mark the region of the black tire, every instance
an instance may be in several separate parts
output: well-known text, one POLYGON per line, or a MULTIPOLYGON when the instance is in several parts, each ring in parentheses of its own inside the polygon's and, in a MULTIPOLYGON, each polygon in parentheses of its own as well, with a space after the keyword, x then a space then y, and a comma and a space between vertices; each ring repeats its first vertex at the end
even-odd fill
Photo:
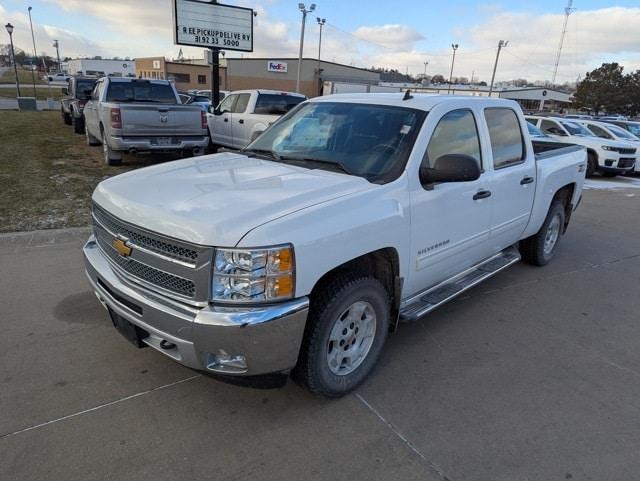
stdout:
POLYGON ((100 145, 100 141, 93 136, 93 135, 89 133, 86 123, 87 122, 83 122, 84 124, 84 129, 86 144, 89 146, 96 146, 100 145))
POLYGON ((76 134, 82 134, 85 132, 84 127, 84 119, 85 118, 81 117, 72 116, 72 123, 73 129, 76 134))
POLYGON ((61 114, 63 122, 67 125, 71 125, 72 123, 71 115, 65 112, 61 108, 61 114))
POLYGON ((117 166, 121 165, 122 161, 122 153, 115 151, 109 146, 104 130, 101 131, 102 137, 103 155, 105 164, 111 166, 117 166))
MULTIPOLYGON (((316 394, 331 398, 340 397, 350 392, 363 382, 373 369, 380 356, 389 331, 390 315, 390 302, 389 295, 382 284, 374 278, 370 277, 357 278, 339 275, 331 280, 313 296, 298 362, 293 374, 294 379, 316 394), (367 350, 352 371, 344 374, 335 374, 330 366, 328 357, 335 348, 342 354, 343 340, 339 343, 330 341, 332 331, 338 322, 343 322, 346 316, 356 304, 367 305, 367 312, 375 314, 375 318, 369 321, 369 327, 375 326, 375 332, 367 350)), ((355 323, 349 322, 342 333, 350 329, 349 335, 353 335, 354 343, 347 341, 344 351, 351 347, 366 346, 365 328, 360 332, 361 340, 357 338, 358 328, 355 323)), ((366 322, 367 313, 362 311, 360 321, 366 322)), ((343 363, 335 364, 333 369, 342 369, 343 363)))
POLYGON ((591 152, 588 152, 588 156, 586 173, 586 177, 588 178, 593 176, 597 170, 598 162, 596 154, 591 152))
POLYGON ((542 266, 547 265, 553 257, 564 231, 565 217, 565 206, 559 201, 554 201, 551 206, 544 222, 538 233, 522 241, 520 248, 523 260, 531 265, 542 266), (558 229, 554 242, 550 249, 547 243, 549 234, 551 236, 552 223, 557 224, 558 229))

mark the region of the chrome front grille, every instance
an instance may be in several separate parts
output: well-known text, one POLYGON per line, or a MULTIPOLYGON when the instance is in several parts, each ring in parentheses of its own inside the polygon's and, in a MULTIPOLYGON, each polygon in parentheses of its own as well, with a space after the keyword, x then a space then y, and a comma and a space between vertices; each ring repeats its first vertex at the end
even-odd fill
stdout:
POLYGON ((96 220, 105 228, 113 234, 120 235, 128 239, 137 245, 171 258, 183 261, 188 263, 195 264, 198 258, 198 250, 179 245, 174 242, 162 240, 132 228, 112 216, 96 205, 94 203, 93 210, 93 214, 96 220))
POLYGON ((118 253, 105 238, 105 231, 100 228, 96 239, 103 252, 113 261, 126 272, 142 280, 162 288, 190 298, 194 297, 195 293, 195 285, 192 281, 164 272, 141 263, 130 258, 121 257, 118 253))
POLYGON ((209 301, 211 266, 214 248, 191 244, 160 235, 129 224, 113 216, 101 208, 94 204, 93 213, 94 235, 101 250, 114 266, 115 270, 131 281, 179 300, 196 305, 204 305, 209 301), (114 246, 115 239, 119 239, 132 250, 124 257, 114 246))

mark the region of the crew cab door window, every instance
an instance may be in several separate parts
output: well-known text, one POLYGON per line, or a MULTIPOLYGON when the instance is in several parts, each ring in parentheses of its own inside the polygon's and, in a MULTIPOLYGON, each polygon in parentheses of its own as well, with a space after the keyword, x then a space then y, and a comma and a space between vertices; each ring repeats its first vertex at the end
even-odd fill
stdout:
POLYGON ((238 96, 236 95, 231 95, 227 97, 220 103, 219 108, 220 113, 228 113, 232 112, 235 103, 238 96))
POLYGON ((479 137, 476 122, 472 111, 464 109, 450 111, 442 117, 435 128, 427 149, 426 156, 423 162, 427 163, 429 167, 433 168, 436 160, 440 157, 449 154, 463 154, 475 158, 482 168, 482 161, 479 137))
POLYGON ((484 113, 488 128, 493 158, 494 169, 498 169, 519 164, 524 162, 525 156, 524 140, 517 115, 512 109, 504 108, 493 108, 486 109, 484 113))
POLYGON ((246 93, 248 94, 241 94, 237 95, 237 100, 234 106, 233 105, 232 113, 245 113, 250 99, 250 94, 246 93))

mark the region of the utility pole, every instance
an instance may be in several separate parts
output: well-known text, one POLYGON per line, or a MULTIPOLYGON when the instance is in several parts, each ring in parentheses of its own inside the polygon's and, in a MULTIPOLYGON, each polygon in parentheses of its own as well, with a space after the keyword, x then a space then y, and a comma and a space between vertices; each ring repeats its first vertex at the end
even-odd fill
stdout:
POLYGON ((61 65, 59 51, 59 42, 58 40, 54 40, 53 46, 56 48, 57 59, 58 67, 58 72, 61 72, 61 65))
POLYGON ((317 6, 313 2, 308 9, 307 9, 304 3, 299 3, 298 7, 302 14, 302 16, 300 42, 298 64, 297 76, 296 85, 296 92, 300 93, 301 70, 304 44, 305 27, 306 23, 306 18, 307 14, 313 12, 317 6))
POLYGON ((557 73, 563 47, 564 41, 566 35, 569 16, 576 9, 572 8, 573 0, 568 0, 567 6, 565 9, 565 13, 563 27, 561 35, 557 54, 554 69, 552 80, 552 84, 555 85, 557 73))
POLYGON ((426 77, 426 73, 428 64, 430 62, 426 61, 424 63, 423 61, 424 67, 424 71, 423 76, 426 77))
MULTIPOLYGON (((34 59, 36 63, 36 69, 37 67, 37 53, 34 34, 32 22, 31 13, 32 7, 30 6, 29 5, 28 10, 29 17, 30 23, 31 33, 33 45, 34 55, 34 59)), ((35 81, 35 73, 33 67, 35 66, 31 66, 34 96, 37 100, 36 86, 35 81)))
POLYGON ((498 48, 494 65, 491 81, 489 93, 490 98, 493 91, 494 81, 501 49, 507 46, 509 42, 510 41, 506 41, 500 40, 498 44, 498 48))
POLYGON ((319 33, 318 56, 317 66, 318 80, 318 85, 319 93, 321 94, 322 85, 321 82, 321 55, 322 37, 322 33, 323 27, 326 23, 326 19, 324 18, 317 17, 317 22, 319 26, 319 33))
POLYGON ((5 27, 10 37, 11 52, 11 56, 13 61, 14 66, 14 70, 16 78, 16 84, 17 96, 21 98, 20 88, 19 77, 18 79, 17 63, 15 57, 14 47, 13 43, 12 34, 15 27, 10 23, 6 23, 5 27))
POLYGON ((455 60, 456 52, 460 45, 456 44, 451 44, 451 46, 453 50, 453 54, 451 68, 448 86, 448 90, 447 93, 449 94, 451 91, 451 85, 453 72, 455 60))

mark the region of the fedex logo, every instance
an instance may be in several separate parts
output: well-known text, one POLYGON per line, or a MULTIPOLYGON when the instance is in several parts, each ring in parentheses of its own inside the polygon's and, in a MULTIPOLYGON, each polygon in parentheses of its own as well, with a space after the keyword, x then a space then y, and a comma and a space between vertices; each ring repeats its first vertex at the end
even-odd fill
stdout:
POLYGON ((285 73, 288 71, 288 64, 283 62, 268 61, 268 71, 272 72, 276 72, 285 73))

